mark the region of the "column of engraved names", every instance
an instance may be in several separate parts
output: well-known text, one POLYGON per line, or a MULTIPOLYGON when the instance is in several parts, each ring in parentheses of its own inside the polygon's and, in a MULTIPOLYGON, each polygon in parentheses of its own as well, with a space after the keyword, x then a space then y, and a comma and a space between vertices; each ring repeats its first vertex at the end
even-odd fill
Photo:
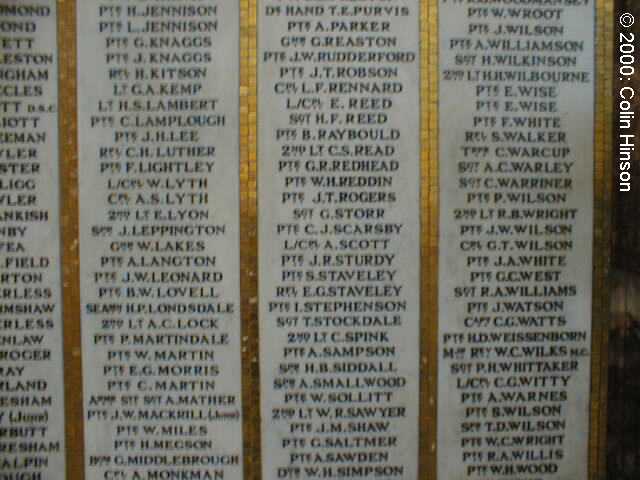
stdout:
POLYGON ((417 471, 419 324, 419 58, 418 1, 373 2, 330 2, 266 1, 261 4, 259 26, 259 189, 261 385, 263 429, 263 471, 266 478, 317 478, 356 477, 415 478, 417 471))
POLYGON ((594 5, 590 0, 561 0, 550 5, 506 5, 496 0, 479 6, 475 2, 442 0, 440 23, 441 224, 439 434, 439 475, 454 480, 465 478, 587 478, 587 468, 592 232, 594 5))
POLYGON ((60 478, 64 477, 64 412, 62 356, 62 321, 60 299, 60 270, 57 103, 56 10, 54 1, 25 3, 10 1, 0 5, 0 473, 0 477, 7 479, 29 479, 60 478))
POLYGON ((78 2, 80 165, 81 257, 86 464, 88 478, 104 478, 107 474, 129 479, 182 478, 242 478, 239 276, 239 76, 239 11, 235 2, 195 0, 179 2, 78 2))

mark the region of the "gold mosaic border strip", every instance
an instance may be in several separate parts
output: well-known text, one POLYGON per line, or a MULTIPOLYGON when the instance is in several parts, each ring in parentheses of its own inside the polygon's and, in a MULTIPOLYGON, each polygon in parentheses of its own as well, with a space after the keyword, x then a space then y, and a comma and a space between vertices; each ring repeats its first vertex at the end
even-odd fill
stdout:
POLYGON ((241 41, 240 50, 240 179, 241 197, 240 201, 241 263, 241 292, 243 384, 242 389, 243 396, 244 478, 248 480, 257 480, 261 478, 261 435, 259 359, 258 288, 258 237, 257 214, 257 0, 241 0, 240 7, 241 14, 240 23, 241 41))
POLYGON ((439 210, 438 127, 438 4, 439 0, 421 0, 420 26, 421 32, 420 60, 421 90, 420 94, 421 108, 421 264, 421 352, 420 357, 421 379, 420 406, 420 462, 419 466, 420 478, 435 479, 437 474, 437 393, 438 371, 438 256, 439 210))
POLYGON ((589 451, 589 471, 591 480, 602 480, 606 478, 607 418, 607 393, 608 352, 609 334, 608 330, 609 306, 609 273, 611 253, 612 176, 612 109, 613 43, 614 0, 596 0, 596 44, 595 57, 596 67, 594 153, 595 157, 594 172, 594 228, 592 334, 591 401, 589 451))
POLYGON ((58 18, 59 90, 60 187, 61 191, 61 216, 63 299, 64 357, 66 445, 67 479, 84 480, 84 427, 81 340, 81 319, 79 257, 78 168, 77 74, 76 0, 57 0, 58 18))

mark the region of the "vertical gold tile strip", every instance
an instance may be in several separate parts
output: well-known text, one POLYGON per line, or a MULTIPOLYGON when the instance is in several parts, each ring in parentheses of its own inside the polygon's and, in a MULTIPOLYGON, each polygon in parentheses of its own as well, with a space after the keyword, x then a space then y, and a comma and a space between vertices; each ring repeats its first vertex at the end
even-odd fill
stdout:
POLYGON ((76 15, 76 0, 58 0, 59 106, 59 114, 61 211, 63 306, 66 442, 67 479, 84 480, 84 435, 82 382, 79 263, 78 218, 78 186, 77 96, 76 15))
POLYGON ((593 288, 592 316, 593 320, 592 343, 591 406, 590 431, 590 480, 604 480, 606 476, 607 397, 608 345, 609 289, 608 275, 610 266, 612 195, 611 189, 612 171, 612 103, 613 45, 614 0, 596 0, 596 73, 594 147, 595 157, 594 180, 594 231, 593 288))
POLYGON ((438 119, 438 0, 421 0, 421 46, 420 50, 421 92, 421 169, 422 173, 421 192, 422 231, 421 266, 421 377, 420 414, 421 418, 420 441, 420 478, 435 480, 437 473, 437 428, 438 330, 438 227, 439 220, 438 119))
POLYGON ((261 478, 260 436, 260 413, 258 320, 257 315, 258 309, 257 206, 257 48, 257 7, 256 0, 240 0, 241 21, 240 78, 241 110, 240 114, 241 196, 240 202, 241 220, 241 284, 242 334, 244 441, 244 479, 249 480, 257 480, 261 478))

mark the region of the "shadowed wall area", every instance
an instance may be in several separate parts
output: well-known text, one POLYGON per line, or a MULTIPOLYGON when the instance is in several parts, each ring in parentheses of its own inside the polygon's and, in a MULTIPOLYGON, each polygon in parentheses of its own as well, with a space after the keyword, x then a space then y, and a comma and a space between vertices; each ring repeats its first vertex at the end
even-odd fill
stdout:
MULTIPOLYGON (((640 478, 640 380, 638 373, 640 369, 640 224, 638 217, 640 202, 640 189, 635 184, 630 192, 620 193, 614 183, 613 258, 611 308, 612 312, 611 321, 609 358, 608 443, 608 479, 627 480, 640 478)), ((640 20, 640 3, 636 0, 619 0, 616 5, 618 12, 629 12, 640 20)), ((636 68, 635 83, 637 92, 640 88, 640 81, 636 68)), ((638 19, 632 30, 638 40, 638 19)), ((634 133, 638 139, 640 132, 636 121, 634 133)), ((637 166, 632 173, 637 182, 638 171, 637 166)), ((616 93, 620 83, 614 75, 616 93)), ((619 30, 616 35, 614 45, 618 45, 619 30)), ((636 113, 639 99, 636 95, 636 113)), ((616 50, 614 60, 620 54, 616 50)), ((618 102, 617 93, 613 99, 618 102)), ((618 159, 611 159, 616 165, 618 159)), ((614 142, 614 156, 616 150, 614 142)))

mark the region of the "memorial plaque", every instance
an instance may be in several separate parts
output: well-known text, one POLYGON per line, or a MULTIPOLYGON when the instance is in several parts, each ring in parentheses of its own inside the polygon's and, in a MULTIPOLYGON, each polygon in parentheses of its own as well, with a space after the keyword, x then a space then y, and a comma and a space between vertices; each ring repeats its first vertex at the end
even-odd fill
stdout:
POLYGON ((128 479, 183 478, 242 479, 242 444, 239 279, 239 3, 214 1, 148 2, 131 1, 103 2, 77 1, 78 37, 80 266, 82 310, 86 479, 103 479, 107 474, 128 479))
POLYGON ((416 479, 418 464, 418 442, 420 242, 420 149, 419 4, 418 0, 344 2, 339 0, 302 2, 265 0, 258 5, 258 189, 260 350, 263 478, 270 479, 365 477, 416 479))
POLYGON ((0 478, 64 478, 65 462, 64 384, 63 379, 60 242, 59 215, 58 97, 56 35, 56 3, 52 1, 22 2, 9 0, 0 5, 0 453, 0 478))
POLYGON ((593 1, 521 2, 439 1, 440 58, 440 211, 438 477, 444 479, 587 479, 588 470, 593 233, 595 7, 593 1))

